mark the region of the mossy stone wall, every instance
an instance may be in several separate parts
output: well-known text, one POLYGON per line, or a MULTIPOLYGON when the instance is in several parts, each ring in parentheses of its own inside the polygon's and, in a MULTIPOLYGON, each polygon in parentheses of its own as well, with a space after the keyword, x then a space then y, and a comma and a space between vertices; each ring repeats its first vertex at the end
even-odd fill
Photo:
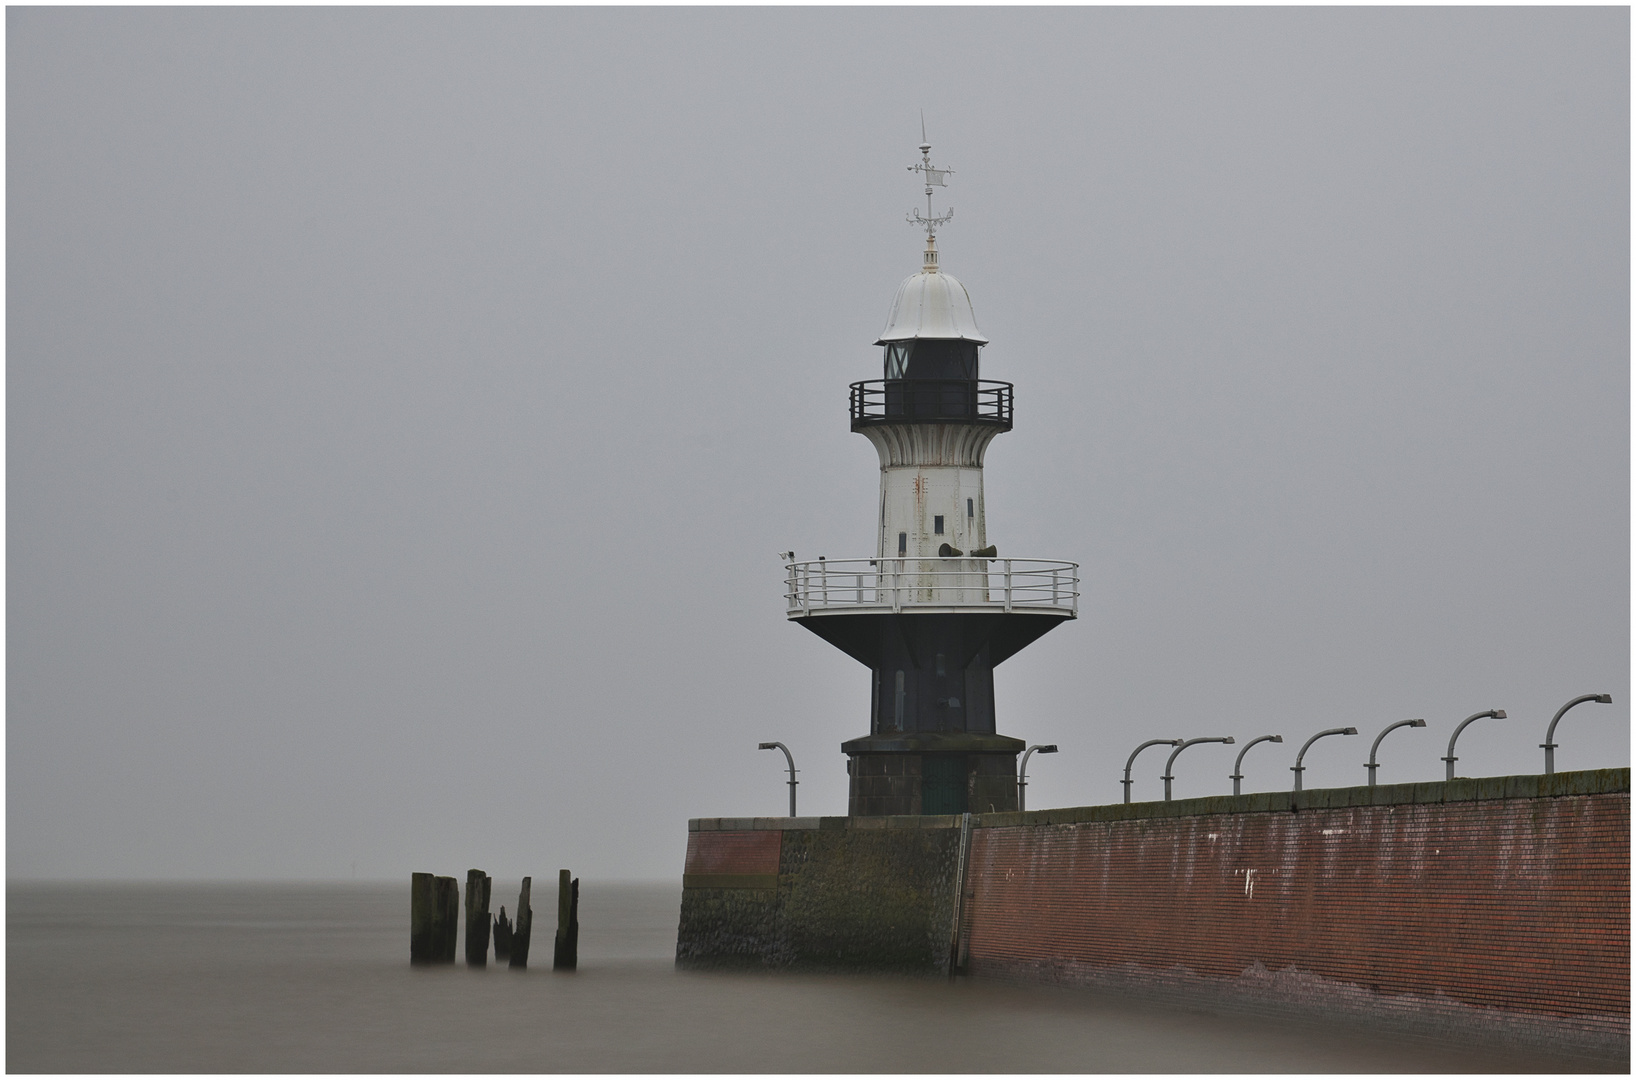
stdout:
POLYGON ((843 819, 805 819, 817 827, 783 829, 776 888, 684 888, 677 952, 677 966, 689 968, 761 968, 820 971, 888 971, 927 973, 946 972, 954 917, 955 881, 960 833, 957 817, 898 819, 913 826, 890 828, 845 828, 843 819))

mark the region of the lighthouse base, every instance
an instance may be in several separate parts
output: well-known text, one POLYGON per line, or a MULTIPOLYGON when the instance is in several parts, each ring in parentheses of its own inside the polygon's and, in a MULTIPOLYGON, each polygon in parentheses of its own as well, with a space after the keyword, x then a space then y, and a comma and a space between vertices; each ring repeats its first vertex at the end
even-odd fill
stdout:
POLYGON ((862 737, 842 744, 842 751, 849 756, 849 816, 870 816, 1009 812, 1017 809, 1017 756, 1027 745, 1021 740, 993 734, 950 732, 894 732, 862 737))

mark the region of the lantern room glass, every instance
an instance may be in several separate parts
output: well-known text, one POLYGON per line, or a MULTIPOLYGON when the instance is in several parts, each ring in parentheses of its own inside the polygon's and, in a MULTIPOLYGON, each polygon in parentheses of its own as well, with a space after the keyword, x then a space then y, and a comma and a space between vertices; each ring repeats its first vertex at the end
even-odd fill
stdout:
POLYGON ((976 380, 979 376, 978 343, 962 339, 940 339, 927 338, 885 343, 883 347, 884 378, 888 380, 919 379, 976 380))

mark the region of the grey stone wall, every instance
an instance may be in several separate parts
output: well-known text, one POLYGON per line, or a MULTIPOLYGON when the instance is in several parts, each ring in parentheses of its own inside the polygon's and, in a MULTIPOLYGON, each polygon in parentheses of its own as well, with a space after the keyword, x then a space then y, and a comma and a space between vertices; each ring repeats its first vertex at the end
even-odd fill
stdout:
MULTIPOLYGON (((749 968, 824 971, 946 972, 954 917, 955 879, 960 833, 958 817, 906 817, 881 819, 784 819, 806 827, 784 828, 776 888, 684 888, 677 948, 677 965, 686 968, 749 968)), ((707 819, 692 823, 706 831, 730 832, 749 823, 727 819, 707 819)))

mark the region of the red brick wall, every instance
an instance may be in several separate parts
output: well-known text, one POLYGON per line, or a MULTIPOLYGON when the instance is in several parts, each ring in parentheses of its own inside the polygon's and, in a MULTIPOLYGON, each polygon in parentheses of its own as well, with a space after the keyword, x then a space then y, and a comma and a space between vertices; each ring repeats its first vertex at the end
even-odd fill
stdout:
POLYGON ((1245 982, 1285 971, 1367 996, 1504 1009, 1594 1029, 1629 1031, 1629 795, 1621 794, 1110 820, 1057 825, 1025 824, 978 828, 971 844, 966 935, 969 971, 1094 983, 1103 975, 1245 982))
POLYGON ((699 832, 689 832, 684 875, 761 875, 778 873, 782 835, 782 831, 741 831, 699 832))

